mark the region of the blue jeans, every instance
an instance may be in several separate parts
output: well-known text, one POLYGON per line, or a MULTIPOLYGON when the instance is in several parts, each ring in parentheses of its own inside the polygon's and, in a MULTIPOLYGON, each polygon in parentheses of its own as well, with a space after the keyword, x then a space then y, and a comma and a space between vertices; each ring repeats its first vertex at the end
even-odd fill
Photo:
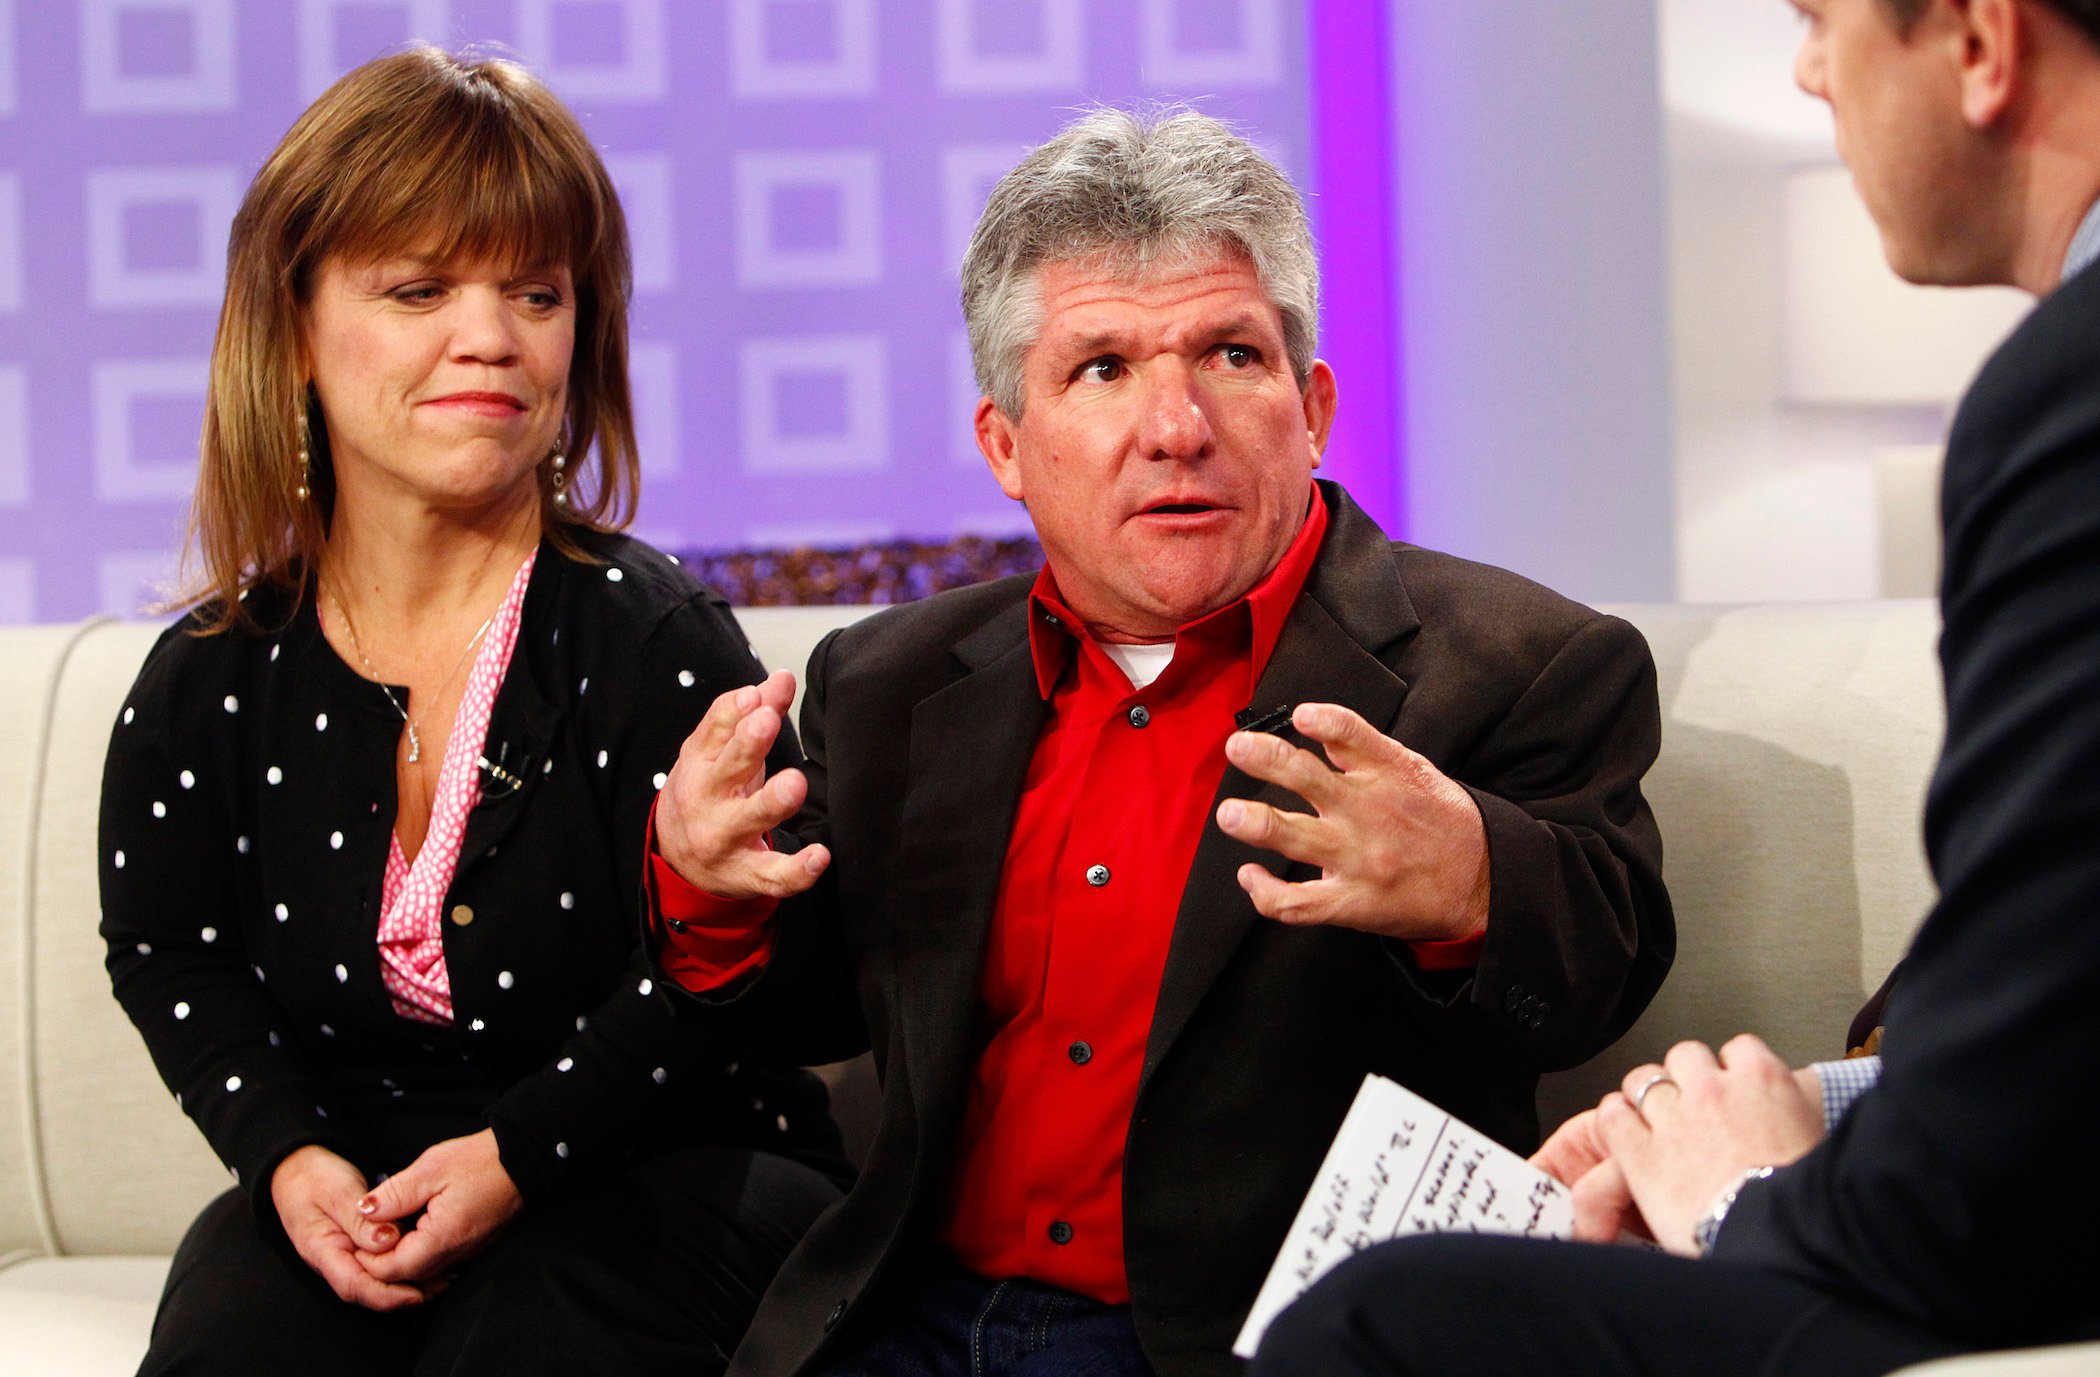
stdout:
POLYGON ((822 1377, 1151 1377, 1152 1371, 1140 1348, 1128 1305, 1112 1306, 1065 1290, 1024 1279, 988 1280, 944 1262, 932 1268, 915 1292, 906 1292, 901 1310, 864 1334, 849 1336, 841 1352, 820 1369, 822 1377))

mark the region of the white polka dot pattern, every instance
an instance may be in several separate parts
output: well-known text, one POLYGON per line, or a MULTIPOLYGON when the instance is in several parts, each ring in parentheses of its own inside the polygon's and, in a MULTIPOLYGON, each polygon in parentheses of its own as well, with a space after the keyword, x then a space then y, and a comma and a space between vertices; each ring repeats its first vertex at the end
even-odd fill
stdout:
MULTIPOLYGON (((396 837, 391 840, 382 893, 382 915, 378 934, 382 976, 396 1012, 406 1018, 441 1025, 453 1024, 455 1013, 443 945, 442 908, 459 860, 467 819, 482 795, 477 761, 485 745, 492 709, 515 647, 525 592, 536 560, 536 551, 521 564, 484 638, 467 681, 442 764, 425 841, 413 864, 408 862, 396 837)), ((479 1018, 470 1026, 477 1031, 484 1026, 479 1018)))

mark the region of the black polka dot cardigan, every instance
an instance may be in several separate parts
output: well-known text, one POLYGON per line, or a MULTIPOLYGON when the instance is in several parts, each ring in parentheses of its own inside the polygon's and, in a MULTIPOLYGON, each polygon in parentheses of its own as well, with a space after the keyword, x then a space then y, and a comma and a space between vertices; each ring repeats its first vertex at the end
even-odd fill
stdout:
POLYGON ((648 810, 681 742, 716 694, 762 673, 725 603, 658 552, 625 537, 588 536, 593 565, 542 548, 523 603, 519 639, 490 719, 482 800, 471 815, 441 922, 456 1023, 444 1029, 398 1017, 382 982, 375 932, 395 804, 394 760, 402 718, 379 687, 348 667, 322 637, 311 600, 257 589, 250 608, 269 633, 196 636, 186 618, 157 642, 112 730, 100 821, 102 928, 114 990, 177 1099, 267 1215, 269 1174, 296 1147, 321 1143, 375 1173, 398 1169, 432 1141, 493 1126, 505 1166, 529 1202, 668 1141, 744 1144, 780 1151, 837 1172, 837 1139, 819 1083, 802 1071, 761 1068, 674 1013, 642 955, 639 872, 648 810))

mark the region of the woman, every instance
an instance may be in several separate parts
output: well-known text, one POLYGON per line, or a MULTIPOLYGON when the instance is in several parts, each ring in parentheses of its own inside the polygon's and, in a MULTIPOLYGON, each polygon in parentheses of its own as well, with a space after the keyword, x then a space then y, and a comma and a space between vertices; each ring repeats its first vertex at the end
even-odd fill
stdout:
POLYGON ((614 533, 631 509, 638 469, 625 375, 628 239, 607 173, 573 117, 520 67, 416 49, 345 76, 303 115, 259 173, 234 224, 192 523, 203 574, 197 605, 151 654, 113 731, 101 807, 103 930, 115 990, 164 1076, 240 1184, 203 1211, 175 1258, 143 1372, 695 1372, 720 1369, 778 1262, 837 1191, 843 1167, 821 1089, 806 1073, 758 1068, 674 1020, 638 946, 640 870, 653 793, 709 700, 762 674, 724 603, 659 553, 614 533))

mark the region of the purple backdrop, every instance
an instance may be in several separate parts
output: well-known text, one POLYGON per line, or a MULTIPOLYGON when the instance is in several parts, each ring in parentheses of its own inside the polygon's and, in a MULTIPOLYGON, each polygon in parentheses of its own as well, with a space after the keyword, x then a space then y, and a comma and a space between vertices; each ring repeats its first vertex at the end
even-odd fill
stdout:
POLYGON ((989 481, 968 435, 974 395, 954 292, 959 254, 991 180, 1083 103, 1184 97, 1240 124, 1306 186, 1325 172, 1350 202, 1314 199, 1316 217, 1344 229, 1356 289, 1327 349, 1365 406, 1345 415, 1338 469, 1389 509, 1393 496, 1390 255, 1382 80, 1376 4, 1357 0, 417 0, 0 0, 0 623, 135 610, 169 575, 188 489, 227 225, 250 174, 300 108, 339 72, 412 36, 502 45, 531 64, 580 111, 621 186, 636 240, 635 378, 647 478, 638 532, 662 545, 712 547, 1019 531, 1025 518, 989 481), (1309 75, 1306 33, 1343 36, 1309 75), (1316 151, 1311 98, 1324 82, 1316 151))

